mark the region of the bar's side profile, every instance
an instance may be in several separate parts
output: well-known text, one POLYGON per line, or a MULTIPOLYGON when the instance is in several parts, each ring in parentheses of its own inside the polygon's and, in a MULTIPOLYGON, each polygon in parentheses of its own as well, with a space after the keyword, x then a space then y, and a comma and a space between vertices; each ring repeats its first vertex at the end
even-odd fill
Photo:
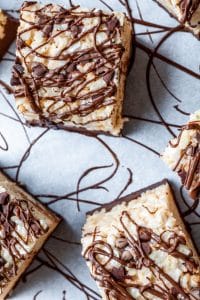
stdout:
POLYGON ((61 219, 55 215, 50 211, 45 208, 37 201, 20 187, 6 177, 4 174, 0 173, 0 239, 0 299, 2 300, 7 298, 7 297, 12 291, 17 282, 28 267, 40 249, 51 233, 57 226, 61 219))
POLYGON ((167 180, 165 180, 111 203, 91 212, 87 216, 86 222, 83 228, 82 237, 83 254, 91 273, 97 284, 104 300, 129 299, 138 299, 142 300, 149 299, 188 299, 195 300, 199 299, 200 283, 200 278, 199 259, 195 248, 189 235, 186 230, 175 202, 174 194, 167 180))
POLYGON ((52 4, 44 6, 40 4, 25 2, 21 9, 20 25, 17 40, 16 64, 14 65, 12 83, 14 87, 17 107, 29 124, 44 126, 56 126, 60 128, 77 131, 82 130, 108 133, 114 135, 119 135, 123 127, 124 120, 122 116, 122 110, 127 69, 131 53, 132 31, 132 25, 124 13, 108 13, 97 10, 91 10, 75 7, 68 9, 52 4))
POLYGON ((200 199, 200 110, 190 116, 190 120, 186 125, 181 128, 181 131, 177 138, 170 141, 162 156, 162 158, 167 165, 180 176, 182 183, 189 192, 191 198, 196 199, 200 199))

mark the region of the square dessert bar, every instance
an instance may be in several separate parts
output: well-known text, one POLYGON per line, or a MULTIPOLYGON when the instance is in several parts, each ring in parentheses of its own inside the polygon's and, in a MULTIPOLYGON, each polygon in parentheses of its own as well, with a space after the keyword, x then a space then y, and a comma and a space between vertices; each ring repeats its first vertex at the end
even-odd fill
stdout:
POLYGON ((55 4, 51 4, 44 6, 35 2, 25 2, 21 9, 20 22, 17 38, 16 65, 14 65, 12 83, 14 87, 17 107, 30 125, 53 126, 70 130, 81 131, 105 132, 114 135, 119 135, 123 126, 122 110, 124 95, 125 81, 131 49, 132 27, 131 23, 123 13, 107 13, 96 9, 90 10, 81 8, 77 6, 67 10, 55 4))
POLYGON ((98 285, 103 299, 109 300, 124 299, 136 299, 140 300, 151 299, 155 300, 160 299, 199 299, 200 283, 200 276, 199 259, 192 241, 185 228, 177 207, 172 190, 167 180, 163 181, 120 199, 115 201, 89 213, 87 217, 86 223, 83 228, 83 235, 82 239, 83 253, 91 273, 98 285))
POLYGON ((190 120, 186 125, 182 127, 180 133, 177 138, 170 141, 167 147, 162 156, 162 158, 171 169, 178 173, 181 179, 182 183, 189 192, 190 196, 194 199, 200 199, 200 110, 191 115, 190 120))
POLYGON ((193 34, 199 38, 200 38, 200 1, 198 0, 155 0, 156 2, 162 6, 173 16, 180 22, 184 25, 186 29, 190 30, 193 34))
POLYGON ((60 221, 60 218, 56 216, 28 194, 13 182, 11 181, 0 172, 0 299, 3 300, 8 296, 20 278, 51 233, 56 227, 60 221))
POLYGON ((16 36, 18 24, 17 20, 12 17, 2 10, 0 8, 0 61, 9 47, 11 43, 12 43, 16 36))

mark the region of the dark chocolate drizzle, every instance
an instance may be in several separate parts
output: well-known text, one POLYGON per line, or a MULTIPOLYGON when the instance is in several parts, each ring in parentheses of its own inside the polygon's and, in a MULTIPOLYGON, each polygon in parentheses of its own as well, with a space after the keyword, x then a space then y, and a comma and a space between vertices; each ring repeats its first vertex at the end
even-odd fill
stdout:
MULTIPOLYGON (((95 298, 91 298, 86 289, 80 287, 78 278, 74 275, 72 278, 66 270, 60 272, 60 265, 54 260, 53 265, 49 260, 47 256, 45 260, 39 256, 38 259, 39 265, 26 273, 27 277, 27 281, 31 275, 36 272, 39 276, 40 268, 42 267, 46 267, 52 270, 61 274, 65 280, 69 282, 76 288, 80 289, 80 294, 84 294, 87 299, 100 299, 100 297, 95 294, 95 298)), ((143 43, 137 38, 134 43, 135 47, 140 50, 144 51, 148 57, 151 53, 153 57, 158 59, 164 64, 170 65, 191 77, 198 79, 200 79, 200 75, 193 70, 188 68, 184 65, 170 59, 170 57, 167 57, 157 52, 153 54, 152 45, 149 46, 143 43)), ((65 195, 47 194, 42 194, 38 195, 43 199, 43 197, 50 200, 48 206, 56 202, 65 200, 71 202, 77 202, 77 191, 75 190, 71 192, 67 191, 65 195)), ((154 23, 144 20, 139 19, 132 16, 133 25, 138 24, 144 27, 146 26, 160 30, 164 30, 168 31, 172 29, 171 27, 162 24, 154 23)), ((25 132, 24 128, 27 129, 27 133, 23 133, 29 136, 29 130, 26 124, 20 119, 17 113, 15 118, 12 114, 7 114, 3 112, 0 114, 3 118, 7 118, 8 121, 21 125, 22 130, 25 132)), ((89 199, 85 200, 81 193, 89 189, 88 185, 85 190, 84 187, 78 190, 79 195, 78 200, 82 205, 87 204, 92 206, 90 207, 97 206, 101 207, 102 203, 89 199)), ((187 207, 188 212, 187 213, 186 218, 190 217, 190 221, 193 216, 198 217, 197 208, 190 201, 186 201, 184 197, 181 202, 184 202, 187 207)), ((157 121, 157 115, 155 115, 155 119, 145 118, 142 116, 134 116, 136 115, 128 117, 136 119, 139 121, 152 123, 159 126, 163 126, 163 121, 157 121)), ((14 166, 5 166, 5 169, 12 169, 16 172, 19 167, 19 165, 16 161, 14 166)), ((191 227, 200 225, 197 221, 193 221, 188 223, 191 227)), ((165 121, 169 127, 175 128, 181 125, 172 124, 165 121)), ((11 103, 7 96, 3 94, 4 96, 1 101, 6 101, 4 102, 11 103)), ((39 138, 34 144, 30 151, 33 151, 35 147, 38 144, 39 138)), ((147 156, 151 150, 149 147, 145 148, 147 156)), ((24 157, 22 164, 27 160, 28 160, 29 156, 28 155, 24 157)), ((109 1, 103 0, 102 3, 106 3, 108 9, 109 1)), ((60 240, 60 243, 67 243, 67 241, 60 240)), ((87 136, 88 139, 95 138, 88 135, 87 136)), ((114 7, 110 7, 110 11, 114 10, 114 7)), ((178 31, 180 32, 184 30, 182 27, 178 31)), ((121 1, 123 7, 125 2, 121 1)), ((13 107, 11 105, 10 108, 14 111, 13 107)), ((144 30, 144 34, 147 34, 146 30, 144 30)), ((61 258, 56 257, 58 261, 61 258)), ((180 193, 182 196, 182 188, 180 193)), ((5 140, 8 137, 4 136, 5 140)), ((98 183, 95 187, 98 188, 98 183)), ((104 147, 103 143, 101 147, 104 147)), ((119 163, 120 161, 119 157, 118 159, 119 163)), ((47 134, 45 132, 44 136, 47 134)), ((117 154, 114 155, 117 157, 117 154)), ((133 149, 134 152, 134 146, 133 149)))
MULTIPOLYGON (((74 6, 69 10, 60 7, 60 11, 54 12, 52 4, 31 13, 38 18, 40 22, 36 25, 27 20, 22 19, 22 12, 20 19, 30 25, 28 29, 20 32, 17 38, 17 48, 28 71, 29 75, 24 75, 24 69, 21 65, 21 59, 16 58, 16 63, 13 68, 13 74, 12 83, 15 87, 15 97, 26 97, 33 111, 39 115, 42 123, 46 118, 52 122, 59 118, 61 123, 67 120, 71 122, 76 126, 83 126, 97 121, 100 122, 109 119, 111 115, 88 121, 84 121, 76 122, 71 119, 74 115, 81 117, 87 116, 100 108, 114 104, 117 88, 114 79, 114 70, 120 69, 122 71, 127 68, 121 65, 121 60, 124 50, 122 43, 117 44, 114 41, 121 29, 118 19, 112 14, 106 14, 101 11, 77 12, 74 6), (74 39, 65 46, 59 53, 54 56, 45 55, 40 53, 40 49, 53 41, 53 38, 64 32, 67 32, 73 35, 74 39), (24 33, 29 32, 35 28, 42 31, 47 40, 41 45, 33 49, 24 42, 22 37, 24 33), (32 54, 42 58, 46 58, 57 61, 61 60, 66 62, 64 66, 50 70, 41 63, 35 63, 31 65, 27 61, 32 54), (80 41, 93 32, 94 46, 85 50, 78 50, 71 53, 66 52, 73 44, 80 41), (46 96, 42 98, 39 94, 39 89, 43 87, 45 88, 52 87, 59 87, 62 93, 55 97, 46 96), (84 88, 93 83, 99 78, 103 79, 106 85, 93 91, 85 92, 84 88), (83 32, 83 20, 97 18, 99 19, 98 24, 83 32), (69 28, 52 33, 54 24, 66 24, 69 28), (100 32, 104 32, 107 36, 106 40, 97 45, 96 37, 100 32), (42 107, 43 101, 52 101, 45 112, 42 107), (85 72, 79 70, 79 67, 84 65, 90 63, 89 69, 85 72), (30 53, 25 56, 21 53, 24 47, 30 48, 30 53), (46 13, 46 9, 52 9, 52 17, 47 17, 46 13), (86 78, 91 71, 94 77, 90 80, 86 78), (58 100, 60 103, 59 108, 58 106, 58 100)), ((30 3, 25 3, 20 12, 27 11, 32 12, 29 9, 30 3)))
POLYGON ((181 130, 180 134, 178 135, 176 143, 170 142, 170 146, 174 148, 178 147, 181 140, 182 135, 185 130, 195 130, 194 136, 192 137, 192 141, 188 144, 186 148, 181 151, 180 157, 176 164, 174 168, 174 171, 176 171, 180 177, 183 185, 189 190, 190 196, 194 199, 200 199, 200 144, 200 121, 192 121, 187 124, 187 125, 182 127, 181 130), (185 165, 187 161, 188 165, 185 165))
POLYGON ((34 215, 31 208, 29 203, 22 199, 13 198, 6 192, 0 192, 0 219, 1 223, 0 248, 1 252, 7 251, 7 252, 12 259, 12 263, 9 265, 7 265, 7 260, 5 260, 4 256, 0 255, 0 269, 1 273, 0 280, 0 290, 4 288, 8 282, 12 280, 12 277, 16 275, 18 271, 18 266, 29 257, 29 252, 24 245, 29 245, 33 241, 41 236, 46 233, 46 229, 44 230, 39 221, 34 215), (23 237, 19 232, 17 228, 17 224, 14 220, 14 218, 19 219, 23 224, 26 233, 23 237), (23 252, 23 253, 19 250, 19 246, 23 252))
POLYGON ((135 299, 130 293, 129 288, 133 287, 139 290, 140 294, 146 299, 153 295, 164 300, 168 299, 172 300, 179 299, 198 299, 191 291, 187 291, 182 287, 181 279, 177 282, 171 277, 150 258, 152 248, 166 252, 171 256, 181 259, 184 263, 187 270, 186 273, 195 274, 199 273, 199 268, 198 263, 194 261, 192 251, 187 255, 186 255, 179 251, 179 246, 187 244, 184 237, 172 231, 163 231, 163 234, 158 235, 148 228, 139 226, 133 219, 127 211, 123 211, 119 221, 122 226, 123 230, 119 230, 119 237, 116 241, 115 248, 119 250, 120 255, 119 257, 114 254, 114 250, 111 245, 100 238, 100 235, 96 236, 96 229, 91 234, 93 242, 86 249, 84 253, 84 258, 92 264, 92 274, 94 278, 104 290, 105 293, 108 299, 135 299), (131 276, 128 275, 128 269, 134 269, 139 270, 144 267, 148 268, 152 273, 155 279, 153 283, 149 278, 149 283, 145 285, 136 283, 131 276), (121 267, 111 267, 111 262, 118 262, 121 267), (136 229, 136 234, 131 233, 132 226, 136 229), (132 225, 130 226, 126 225, 127 220, 132 225), (167 238, 166 233, 170 234, 167 238))
POLYGON ((200 4, 200 1, 198 0, 180 0, 179 5, 180 8, 182 13, 182 17, 180 21, 184 23, 187 22, 189 22, 191 25, 191 19, 196 11, 200 4))

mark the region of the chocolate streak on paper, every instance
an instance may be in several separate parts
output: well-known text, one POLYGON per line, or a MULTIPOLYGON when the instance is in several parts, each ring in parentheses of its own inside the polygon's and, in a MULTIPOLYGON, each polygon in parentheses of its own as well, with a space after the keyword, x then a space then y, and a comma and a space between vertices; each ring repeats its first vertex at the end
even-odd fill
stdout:
POLYGON ((188 116, 191 114, 187 112, 186 112, 181 109, 180 109, 178 105, 175 105, 174 107, 176 110, 177 111, 184 115, 188 116))
MULTIPOLYGON (((173 61, 166 57, 158 53, 153 53, 154 57, 159 59, 162 63, 166 63, 191 76, 195 78, 200 79, 200 75, 182 65, 178 64, 177 62, 173 61)), ((135 24, 140 24, 140 25, 152 27, 162 29, 170 30, 171 28, 172 27, 168 27, 161 24, 157 24, 146 21, 133 18, 134 25, 135 24)), ((142 50, 143 51, 148 55, 152 54, 153 50, 144 45, 137 40, 136 42, 136 46, 137 48, 142 50)), ((187 203, 188 210, 192 210, 190 214, 195 213, 193 214, 197 214, 197 212, 193 205, 193 201, 192 203, 192 207, 191 208, 190 203, 191 202, 187 203)), ((14 122, 20 122, 22 129, 24 124, 17 119, 14 119, 11 115, 7 115, 7 119, 8 118, 14 122)), ((39 195, 39 196, 43 197, 56 198, 59 202, 59 195, 44 195, 39 195)), ((52 265, 42 259, 39 258, 40 261, 42 261, 41 266, 47 264, 48 267, 52 269, 52 265)), ((91 206, 94 205, 100 206, 102 204, 100 203, 95 203, 92 201, 87 201, 86 203, 90 204, 91 206)), ((63 275, 66 280, 72 282, 73 284, 73 281, 71 277, 64 275, 63 275)), ((59 272, 59 268, 55 265, 53 267, 56 272, 59 272)), ((65 196, 70 198, 69 193, 66 193, 66 195, 62 195, 64 200, 65 196)), ((39 141, 38 139, 33 146, 31 150, 35 147, 39 141)), ((147 153, 152 150, 147 147, 146 149, 147 153)), ((158 121, 157 125, 163 125, 162 122, 158 121)), ((72 201, 76 201, 76 197, 73 198, 71 195, 72 201)), ((72 194, 75 196, 77 191, 73 191, 72 194)), ((155 123, 155 121, 154 120, 149 120, 147 121, 151 122, 155 123)), ((24 161, 28 160, 28 155, 24 159, 24 161)), ((35 267, 35 272, 40 269, 38 268, 40 267, 36 268, 35 267)), ((79 194, 83 191, 82 190, 78 190, 79 194)), ((171 123, 167 125, 173 127, 171 123)), ((79 197, 79 202, 83 203, 85 201, 81 202, 79 197)), ((18 166, 14 166, 12 167, 18 168, 18 166)), ((81 293, 84 291, 80 289, 81 293)), ((178 30, 182 32, 182 29, 178 30)), ((197 222, 191 222, 194 223, 199 223, 197 222)), ((173 125, 176 127, 175 123, 173 125)), ((88 139, 90 138, 92 137, 88 137, 88 139)), ((30 274, 34 273, 34 271, 30 274)), ((6 116, 5 113, 4 116, 6 116)))
POLYGON ((0 86, 1 86, 6 90, 8 94, 12 94, 13 92, 13 90, 10 85, 7 84, 7 83, 2 80, 0 80, 0 86))
POLYGON ((200 121, 192 121, 187 124, 187 125, 182 127, 179 135, 177 139, 176 143, 170 142, 170 146, 174 148, 178 147, 181 140, 182 135, 185 130, 192 130, 192 129, 196 130, 196 133, 192 140, 182 152, 181 151, 180 157, 175 166, 173 170, 177 172, 181 179, 183 185, 189 190, 190 196, 194 199, 198 199, 200 196, 200 121), (183 160, 185 160, 189 161, 189 163, 188 170, 186 171, 183 160))
POLYGON ((62 276, 74 286, 82 292, 87 298, 88 299, 97 300, 101 299, 100 298, 99 294, 92 289, 84 283, 81 282, 73 273, 68 267, 61 262, 61 260, 51 253, 46 249, 43 249, 44 255, 45 253, 46 260, 38 256, 37 260, 41 263, 46 267, 57 272, 58 273, 62 276))
MULTIPOLYGON (((54 118, 59 118, 61 121, 58 127, 62 127, 62 123, 66 120, 71 122, 79 128, 93 122, 100 122, 109 119, 111 115, 98 119, 94 119, 86 122, 78 121, 76 123, 70 118, 74 115, 84 117, 90 114, 96 110, 114 104, 115 102, 114 98, 117 88, 114 82, 113 70, 119 68, 124 49, 122 44, 116 44, 112 43, 112 39, 116 37, 121 28, 118 19, 113 15, 106 14, 100 11, 96 12, 76 12, 73 7, 67 10, 61 7, 59 11, 47 19, 41 8, 31 13, 42 19, 46 20, 37 25, 32 25, 31 22, 26 21, 31 27, 26 30, 19 32, 17 40, 17 47, 28 70, 29 66, 26 59, 33 53, 38 57, 47 58, 51 60, 61 60, 67 61, 65 65, 59 68, 52 70, 48 70, 42 63, 38 63, 32 66, 32 74, 30 78, 23 77, 24 70, 17 59, 14 65, 12 83, 16 86, 22 86, 14 92, 16 97, 23 96, 27 98, 32 109, 39 117, 39 121, 34 123, 38 125, 44 126, 50 122, 54 123, 54 118), (59 54, 52 56, 41 54, 38 50, 49 43, 53 38, 62 32, 62 30, 53 36, 52 31, 53 22, 57 24, 63 23, 68 24, 68 28, 64 32, 71 31, 74 36, 74 40, 67 45, 59 54), (21 51, 24 46, 29 47, 27 44, 25 46, 22 37, 23 34, 39 27, 45 34, 48 26, 48 40, 41 45, 34 49, 31 49, 30 53, 24 56, 21 51), (75 42, 78 42, 83 37, 94 31, 94 48, 78 51, 68 54, 63 53, 75 42), (58 87, 68 89, 62 91, 59 97, 41 97, 38 91, 41 86, 48 87, 58 87), (81 92, 87 84, 95 82, 97 78, 102 78, 107 85, 94 91, 90 91, 81 96, 81 92), (77 66, 91 61, 92 58, 93 64, 87 72, 91 71, 96 75, 89 81, 85 82, 85 73, 78 71, 77 66), (99 17, 99 24, 88 30, 82 33, 83 20, 95 17, 99 17), (107 28, 103 31, 107 36, 107 41, 109 45, 105 45, 105 41, 97 46, 96 37, 102 25, 107 28), (47 109, 48 121, 41 108, 41 101, 54 101, 47 109), (80 100, 80 103, 74 107, 70 107, 69 103, 75 103, 80 100), (85 99, 91 99, 90 103, 85 104, 85 99), (61 106, 57 107, 58 99, 61 101, 61 106), (109 62, 110 66, 104 66, 105 62, 109 62), (66 112, 60 113, 61 107, 66 112), (73 91, 74 97, 70 96, 73 91), (76 82, 77 78, 79 81, 78 85, 76 82), (70 60, 74 62, 71 65, 70 60), (25 81, 29 81, 28 85, 25 81)), ((30 3, 26 2, 21 9, 25 11, 29 11, 28 7, 30 3)))
POLYGON ((9 149, 8 144, 8 143, 6 139, 0 130, 0 150, 7 151, 8 151, 8 147, 9 149))

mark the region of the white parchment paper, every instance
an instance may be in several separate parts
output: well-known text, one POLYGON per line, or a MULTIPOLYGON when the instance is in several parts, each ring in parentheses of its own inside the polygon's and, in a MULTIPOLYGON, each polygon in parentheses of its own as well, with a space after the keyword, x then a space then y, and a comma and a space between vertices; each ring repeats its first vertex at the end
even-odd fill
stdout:
MULTIPOLYGON (((137 46, 134 65, 128 77, 124 115, 132 116, 130 122, 126 124, 123 137, 117 138, 100 135, 96 137, 88 137, 77 133, 31 128, 22 125, 19 121, 19 117, 15 110, 14 98, 0 86, 0 165, 12 178, 25 185, 29 191, 35 195, 41 196, 40 200, 46 203, 55 199, 58 200, 48 206, 63 217, 63 222, 45 246, 45 251, 41 251, 24 278, 19 284, 10 298, 23 300, 28 299, 65 299, 69 300, 100 299, 95 293, 97 290, 81 255, 80 239, 82 226, 85 220, 85 212, 95 208, 95 203, 99 204, 108 202, 116 198, 127 184, 130 183, 122 195, 127 194, 167 177, 173 185, 180 207, 183 212, 187 211, 193 204, 192 200, 187 197, 187 193, 183 190, 183 195, 188 205, 185 205, 180 193, 180 180, 160 159, 158 154, 163 151, 168 141, 172 136, 162 123, 149 96, 147 87, 149 54, 140 48, 142 44, 149 49, 154 49, 163 36, 170 32, 150 33, 161 29, 135 24, 137 46), (90 173, 81 181, 79 188, 79 211, 77 204, 77 184, 80 177, 91 167, 90 173), (49 266, 41 263, 43 259, 49 266), (92 168, 102 166, 97 170, 92 168), (106 182, 98 185, 102 180, 106 182)), ((200 80, 164 61, 154 57, 150 70, 149 84, 154 103, 165 121, 170 124, 169 128, 176 134, 178 129, 176 125, 181 125, 187 122, 189 114, 200 108, 200 80), (175 110, 176 105, 182 112, 175 110)), ((200 55, 200 42, 190 33, 180 31, 169 36, 157 51, 162 55, 199 75, 200 55)), ((175 27, 179 24, 151 0, 130 0, 132 10, 134 18, 171 27, 175 27)), ((16 47, 13 45, 0 64, 0 78, 6 82, 10 81, 13 56, 16 47)), ((200 246, 199 225, 199 217, 194 213, 187 215, 184 220, 191 224, 191 232, 196 244, 200 246)), ((109 10, 101 1, 82 0, 73 2, 84 7, 92 7, 109 10)), ((0 0, 0 7, 4 9, 19 9, 22 0, 0 0)), ((117 0, 105 0, 114 10, 125 11, 125 7, 117 0)), ((69 6, 67 1, 58 0, 53 2, 69 6)), ((195 211, 198 212, 198 206, 195 211)))

